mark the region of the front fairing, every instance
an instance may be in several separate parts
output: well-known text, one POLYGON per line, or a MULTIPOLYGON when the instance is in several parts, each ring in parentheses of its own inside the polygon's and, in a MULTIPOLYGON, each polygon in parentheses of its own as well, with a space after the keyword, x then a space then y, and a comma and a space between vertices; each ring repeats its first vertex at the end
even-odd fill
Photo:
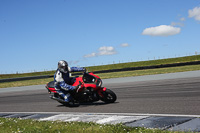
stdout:
POLYGON ((96 75, 92 73, 84 73, 82 77, 76 77, 75 81, 72 86, 75 86, 80 85, 80 81, 82 85, 81 87, 81 91, 84 87, 84 89, 91 88, 92 88, 96 91, 102 91, 104 87, 100 87, 102 86, 102 80, 96 75))

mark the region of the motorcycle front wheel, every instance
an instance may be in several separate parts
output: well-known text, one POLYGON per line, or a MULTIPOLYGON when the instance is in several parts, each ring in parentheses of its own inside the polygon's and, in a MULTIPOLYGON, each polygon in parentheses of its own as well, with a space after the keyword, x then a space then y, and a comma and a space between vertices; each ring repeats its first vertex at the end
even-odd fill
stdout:
POLYGON ((107 103, 114 103, 116 101, 117 97, 115 93, 111 90, 110 89, 106 89, 106 91, 101 93, 103 94, 103 97, 100 99, 103 101, 107 103))

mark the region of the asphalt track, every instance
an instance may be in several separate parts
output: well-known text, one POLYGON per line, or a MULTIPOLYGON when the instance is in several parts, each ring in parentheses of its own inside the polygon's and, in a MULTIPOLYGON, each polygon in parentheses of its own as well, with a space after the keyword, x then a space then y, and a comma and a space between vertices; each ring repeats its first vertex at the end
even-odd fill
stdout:
POLYGON ((189 115, 200 115, 200 71, 192 71, 194 72, 189 72, 170 74, 164 74, 147 76, 143 76, 126 78, 110 79, 104 80, 104 86, 112 90, 116 93, 117 97, 117 101, 112 104, 105 104, 100 101, 95 103, 89 104, 82 104, 81 106, 72 108, 64 106, 55 101, 50 99, 46 89, 44 85, 30 86, 25 87, 3 88, 0 89, 0 112, 80 112, 84 113, 88 112, 95 113, 129 113, 152 114, 166 114, 189 115))
POLYGON ((105 86, 112 90, 116 93, 118 98, 116 102, 112 104, 105 104, 101 101, 90 104, 81 104, 81 106, 72 108, 63 106, 57 102, 50 99, 46 89, 43 85, 27 86, 23 87, 3 88, 0 89, 0 117, 11 118, 34 119, 44 121, 48 120, 52 121, 56 120, 67 121, 72 121, 95 122, 101 124, 113 124, 122 123, 126 125, 126 126, 137 127, 158 128, 162 130, 177 131, 189 131, 200 132, 200 107, 199 109, 200 101, 200 71, 193 71, 187 72, 153 75, 133 77, 110 79, 103 80, 105 86))

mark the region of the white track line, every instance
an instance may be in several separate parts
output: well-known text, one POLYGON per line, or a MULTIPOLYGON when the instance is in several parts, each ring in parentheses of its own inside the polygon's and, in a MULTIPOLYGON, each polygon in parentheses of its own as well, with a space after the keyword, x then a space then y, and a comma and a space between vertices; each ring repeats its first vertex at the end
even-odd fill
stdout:
POLYGON ((88 115, 112 115, 127 116, 159 116, 163 117, 161 116, 165 117, 163 116, 170 117, 196 117, 200 118, 200 115, 192 115, 176 114, 150 114, 134 113, 93 113, 89 112, 85 113, 79 112, 0 112, 2 114, 22 114, 20 113, 25 114, 74 114, 81 115, 79 114, 88 115))

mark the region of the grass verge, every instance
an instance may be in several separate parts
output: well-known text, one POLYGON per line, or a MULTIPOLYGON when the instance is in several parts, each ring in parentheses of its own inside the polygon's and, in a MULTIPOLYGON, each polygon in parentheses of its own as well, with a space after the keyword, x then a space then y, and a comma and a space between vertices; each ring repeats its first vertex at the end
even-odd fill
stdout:
MULTIPOLYGON (((116 72, 108 73, 96 74, 103 79, 110 78, 126 77, 137 76, 147 75, 160 74, 170 73, 179 72, 189 71, 200 70, 200 65, 193 65, 189 66, 174 67, 166 68, 152 69, 142 70, 130 71, 116 72)), ((53 78, 47 78, 45 79, 38 79, 32 80, 18 81, 10 82, 0 83, 0 88, 14 87, 21 86, 38 85, 45 84, 53 80, 53 78)))
MULTIPOLYGON (((190 56, 175 58, 162 59, 156 60, 144 61, 134 62, 122 63, 106 65, 97 66, 85 67, 90 71, 98 71, 103 70, 118 69, 125 68, 136 67, 149 66, 165 64, 181 63, 188 62, 196 61, 200 61, 200 55, 193 55, 195 56, 190 56)), ((55 71, 45 71, 43 72, 37 72, 29 73, 17 74, 19 73, 13 74, 2 74, 0 75, 0 79, 14 78, 21 77, 41 76, 44 75, 53 75, 55 71)))
POLYGON ((53 81, 53 78, 47 78, 45 79, 38 79, 30 80, 18 81, 8 82, 0 83, 0 88, 17 87, 22 86, 39 85, 45 84, 51 81, 53 81))
POLYGON ((98 74, 102 79, 111 78, 125 77, 138 76, 148 75, 161 74, 171 73, 180 72, 191 71, 200 70, 200 65, 190 65, 192 66, 188 66, 174 67, 165 68, 151 69, 142 70, 130 71, 120 72, 106 73, 98 74))
POLYGON ((38 72, 28 73, 17 74, 19 73, 15 74, 2 74, 0 75, 0 79, 16 78, 23 77, 27 77, 38 76, 49 75, 53 75, 55 71, 46 71, 42 72, 38 72))
MULTIPOLYGON (((0 129, 2 133, 10 133, 14 132, 19 133, 27 132, 31 133, 33 132, 52 133, 56 132, 57 133, 64 133, 68 132, 77 133, 122 133, 170 133, 170 131, 164 131, 156 129, 138 128, 128 127, 121 124, 114 125, 106 124, 98 124, 90 122, 89 123, 81 122, 71 122, 51 121, 40 121, 28 119, 24 120, 23 119, 9 118, 0 118, 0 129)), ((178 133, 182 133, 180 132, 175 132, 178 133)))
POLYGON ((193 55, 195 56, 190 56, 174 58, 163 59, 153 60, 146 61, 132 62, 125 63, 113 64, 107 65, 95 66, 87 67, 87 69, 89 69, 91 71, 108 70, 113 69, 113 68, 116 69, 127 68, 134 67, 151 66, 157 65, 168 64, 180 63, 196 61, 200 61, 200 55, 193 55))

